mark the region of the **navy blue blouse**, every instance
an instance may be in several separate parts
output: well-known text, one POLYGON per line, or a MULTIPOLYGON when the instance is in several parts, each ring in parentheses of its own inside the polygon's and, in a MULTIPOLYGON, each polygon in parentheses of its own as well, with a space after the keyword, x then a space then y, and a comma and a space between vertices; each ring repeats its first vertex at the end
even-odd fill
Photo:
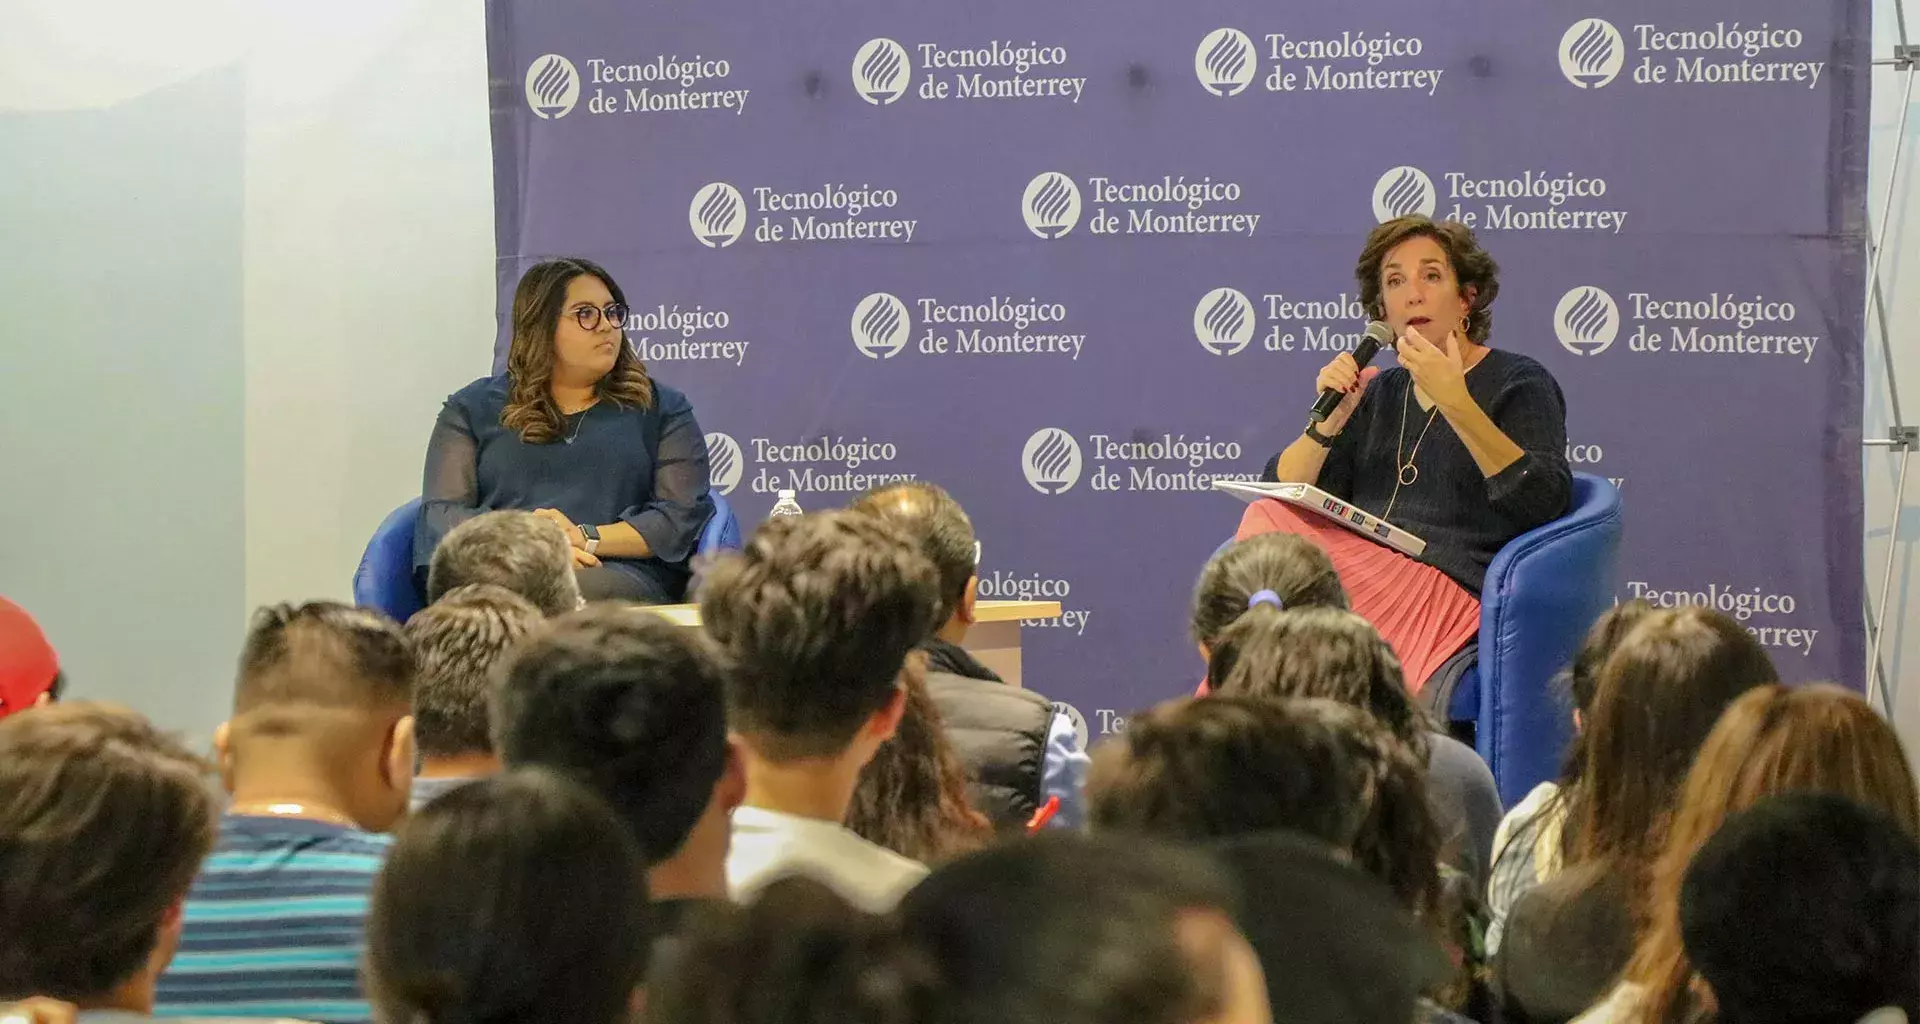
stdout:
MULTIPOLYGON (((421 515, 415 537, 415 568, 425 568, 441 538, 457 524, 488 510, 555 508, 576 523, 600 525, 626 521, 645 539, 656 560, 682 566, 694 552, 701 531, 712 512, 706 443, 685 395, 655 380, 653 408, 645 410, 604 400, 562 421, 559 441, 530 445, 500 423, 509 388, 506 374, 475 381, 447 398, 428 444, 421 515)), ((646 561, 602 558, 605 564, 646 561)))

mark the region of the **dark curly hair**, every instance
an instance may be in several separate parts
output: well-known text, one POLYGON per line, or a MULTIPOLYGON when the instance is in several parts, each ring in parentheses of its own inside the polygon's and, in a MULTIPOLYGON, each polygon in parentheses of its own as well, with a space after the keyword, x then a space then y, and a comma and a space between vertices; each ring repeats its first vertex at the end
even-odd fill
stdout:
POLYGON ((894 735, 863 769, 845 820, 848 828, 867 840, 923 863, 935 864, 984 845, 995 837, 991 822, 968 802, 967 773, 945 730, 940 710, 927 688, 924 672, 912 664, 902 675, 907 695, 905 710, 894 735))
POLYGON ((1450 221, 1436 222, 1425 216, 1410 215, 1393 219, 1379 225, 1368 236, 1355 268, 1361 303, 1371 317, 1380 318, 1383 312, 1380 303, 1382 262, 1394 248, 1415 237, 1430 237, 1442 248, 1456 277, 1462 298, 1468 298, 1471 304, 1466 323, 1468 339, 1483 345, 1490 335, 1491 323, 1490 307, 1499 292, 1498 266, 1478 242, 1472 230, 1462 223, 1450 221))
MULTIPOLYGON (((549 391, 555 360, 555 333, 562 316, 569 284, 584 273, 600 279, 618 304, 627 305, 623 291, 607 271, 598 264, 577 256, 540 262, 524 273, 517 287, 512 309, 512 333, 507 362, 510 389, 500 422, 528 444, 550 444, 560 438, 562 414, 549 391)), ((633 347, 625 342, 624 331, 613 368, 594 385, 597 395, 617 403, 650 410, 654 400, 653 383, 633 347)))

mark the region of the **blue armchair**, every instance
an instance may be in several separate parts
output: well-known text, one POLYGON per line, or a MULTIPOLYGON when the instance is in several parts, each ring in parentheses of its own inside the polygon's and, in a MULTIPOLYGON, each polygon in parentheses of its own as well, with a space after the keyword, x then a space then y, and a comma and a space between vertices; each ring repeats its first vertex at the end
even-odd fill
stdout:
MULTIPOLYGON (((403 623, 424 605, 424 595, 420 594, 413 578, 413 540, 422 502, 416 498, 395 509, 378 526, 369 541, 353 578, 353 594, 355 604, 379 609, 403 623)), ((710 491, 714 511, 703 528, 696 550, 697 555, 739 549, 742 545, 742 535, 737 517, 724 497, 716 491, 710 491)))
POLYGON ((1461 679, 1448 704, 1449 719, 1474 723, 1477 749, 1491 767, 1504 803, 1512 807, 1536 784, 1553 776, 1571 734, 1570 707, 1549 683, 1575 654, 1587 630, 1613 600, 1618 548, 1621 536, 1621 496, 1604 478, 1576 472, 1569 514, 1507 543, 1491 562, 1483 587, 1478 661, 1461 679))
POLYGON ((1612 601, 1621 524, 1621 500, 1618 490, 1603 478, 1575 472, 1570 513, 1507 543, 1491 563, 1484 583, 1477 655, 1445 699, 1445 715, 1453 723, 1472 723, 1478 752, 1489 763, 1505 806, 1515 806, 1533 786, 1554 776, 1571 731, 1571 711, 1563 695, 1552 691, 1551 679, 1570 662, 1591 625, 1612 601))

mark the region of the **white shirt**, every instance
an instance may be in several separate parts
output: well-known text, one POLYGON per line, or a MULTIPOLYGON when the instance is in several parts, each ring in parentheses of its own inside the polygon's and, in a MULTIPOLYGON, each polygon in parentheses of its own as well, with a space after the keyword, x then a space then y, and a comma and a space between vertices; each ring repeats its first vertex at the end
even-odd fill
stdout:
POLYGON ((757 807, 740 806, 732 814, 731 847, 726 866, 731 897, 737 902, 749 902, 764 886, 786 875, 801 874, 822 882, 856 906, 873 914, 891 911, 903 895, 929 873, 927 867, 868 841, 837 823, 786 814, 757 807))

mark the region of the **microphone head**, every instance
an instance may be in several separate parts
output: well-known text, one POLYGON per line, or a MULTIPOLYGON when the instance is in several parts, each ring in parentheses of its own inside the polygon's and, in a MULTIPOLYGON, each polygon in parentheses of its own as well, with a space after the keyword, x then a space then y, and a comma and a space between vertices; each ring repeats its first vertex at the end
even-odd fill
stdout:
POLYGON ((1373 339, 1377 344, 1383 347, 1392 347, 1396 345, 1397 339, 1391 327, 1385 322, 1381 320, 1373 320, 1368 323, 1365 332, 1365 337, 1373 339))

